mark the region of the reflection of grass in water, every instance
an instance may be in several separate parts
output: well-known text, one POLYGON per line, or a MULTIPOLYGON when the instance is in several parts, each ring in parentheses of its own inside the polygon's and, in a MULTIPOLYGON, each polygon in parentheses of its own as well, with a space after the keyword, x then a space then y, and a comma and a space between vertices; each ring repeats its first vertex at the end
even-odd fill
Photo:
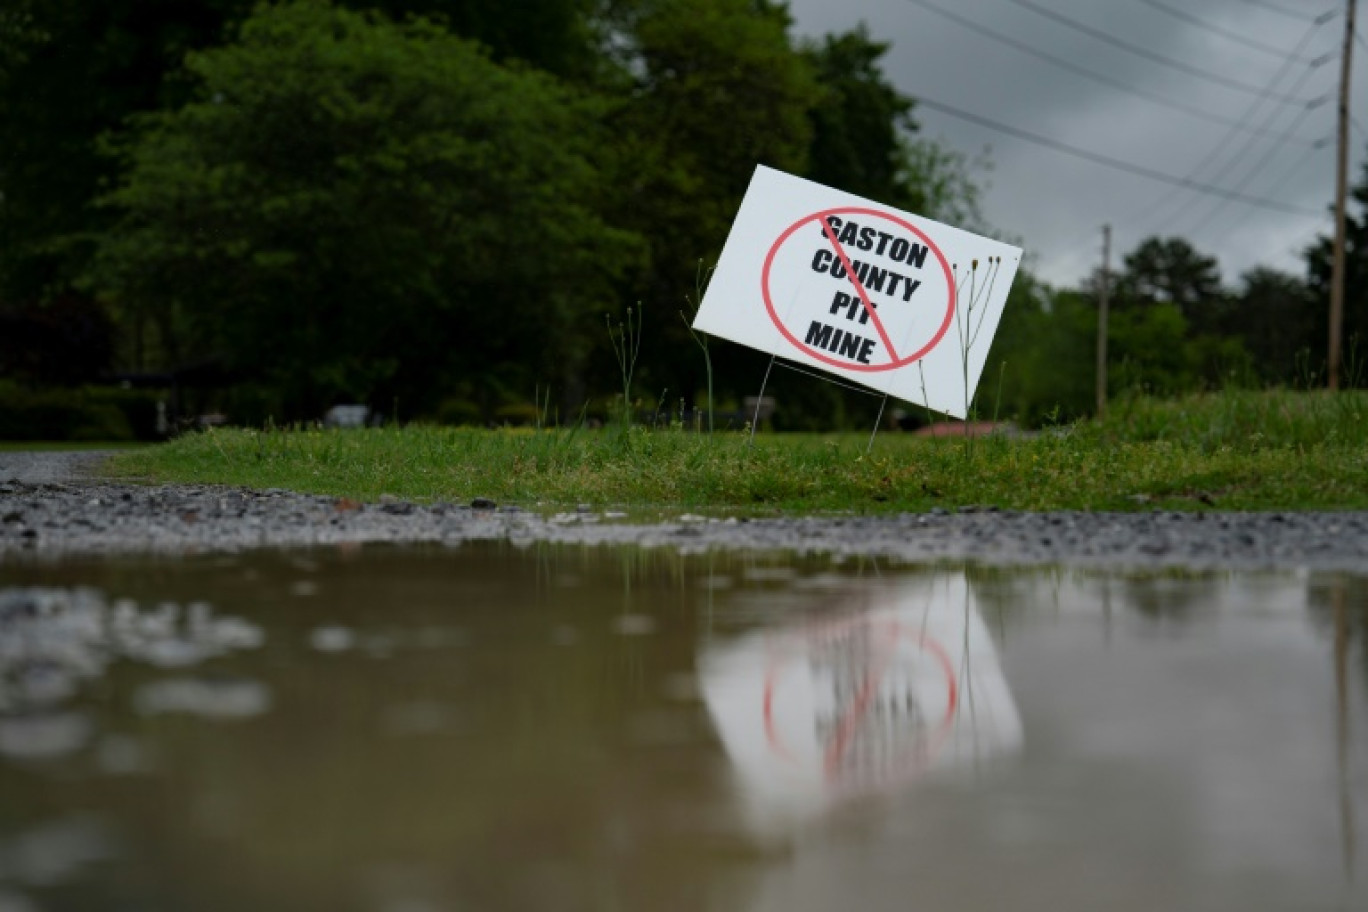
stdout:
POLYGON ((1098 509, 1181 508, 1279 509, 1368 507, 1368 395, 1356 394, 1229 393, 1170 401, 1121 401, 1104 423, 1080 425, 1027 439, 932 440, 887 433, 866 457, 864 435, 767 435, 748 448, 743 433, 710 437, 674 430, 486 430, 425 427, 344 431, 292 430, 287 431, 219 430, 185 436, 167 445, 115 455, 110 465, 114 475, 164 482, 210 482, 370 498, 386 493, 423 500, 467 500, 475 495, 548 506, 581 503, 659 507, 889 511, 925 509, 935 505, 988 504, 1017 509, 1082 508, 1098 509))

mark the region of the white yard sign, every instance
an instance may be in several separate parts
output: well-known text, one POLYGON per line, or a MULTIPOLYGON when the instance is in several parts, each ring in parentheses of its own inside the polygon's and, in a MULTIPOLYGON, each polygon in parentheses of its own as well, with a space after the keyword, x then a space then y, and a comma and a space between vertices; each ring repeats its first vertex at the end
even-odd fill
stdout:
POLYGON ((694 323, 695 328, 958 418, 965 418, 1022 254, 1020 249, 762 166, 756 169, 694 323))

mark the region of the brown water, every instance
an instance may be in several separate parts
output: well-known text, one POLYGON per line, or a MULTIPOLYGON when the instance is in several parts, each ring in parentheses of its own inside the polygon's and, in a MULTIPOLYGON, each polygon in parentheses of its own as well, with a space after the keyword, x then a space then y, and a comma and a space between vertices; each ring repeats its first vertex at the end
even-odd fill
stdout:
POLYGON ((485 546, 446 550, 366 550, 0 567, 0 910, 433 910, 1368 909, 1368 579, 1290 574, 1142 575, 915 567, 750 555, 685 556, 603 548, 485 546))

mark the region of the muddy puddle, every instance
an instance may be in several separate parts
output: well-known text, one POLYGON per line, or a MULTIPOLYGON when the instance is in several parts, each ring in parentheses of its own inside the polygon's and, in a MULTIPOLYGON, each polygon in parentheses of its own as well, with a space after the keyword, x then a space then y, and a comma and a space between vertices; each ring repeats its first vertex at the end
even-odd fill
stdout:
POLYGON ((368 548, 167 560, 13 564, 0 567, 0 912, 43 910, 440 910, 1365 909, 1368 897, 1368 578, 1336 575, 1010 570, 734 554, 695 555, 600 547, 484 545, 449 549, 368 548))

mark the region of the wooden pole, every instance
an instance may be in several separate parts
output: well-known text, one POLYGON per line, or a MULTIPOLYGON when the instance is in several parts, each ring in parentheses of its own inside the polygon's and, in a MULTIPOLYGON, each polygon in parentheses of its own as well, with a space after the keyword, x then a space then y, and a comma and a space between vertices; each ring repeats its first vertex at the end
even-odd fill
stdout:
POLYGON ((1096 347, 1096 412, 1098 419, 1105 416, 1107 401, 1107 345, 1110 277, 1109 272, 1109 264, 1111 240, 1111 225, 1103 225, 1103 239, 1102 268, 1100 278, 1099 295, 1098 333, 1096 347))
POLYGON ((1345 251, 1348 141, 1349 125, 1349 100, 1356 0, 1348 0, 1341 64, 1341 76, 1338 103, 1338 122, 1335 209, 1335 226, 1329 327, 1328 380, 1329 390, 1339 390, 1340 383, 1345 284, 1345 251))

